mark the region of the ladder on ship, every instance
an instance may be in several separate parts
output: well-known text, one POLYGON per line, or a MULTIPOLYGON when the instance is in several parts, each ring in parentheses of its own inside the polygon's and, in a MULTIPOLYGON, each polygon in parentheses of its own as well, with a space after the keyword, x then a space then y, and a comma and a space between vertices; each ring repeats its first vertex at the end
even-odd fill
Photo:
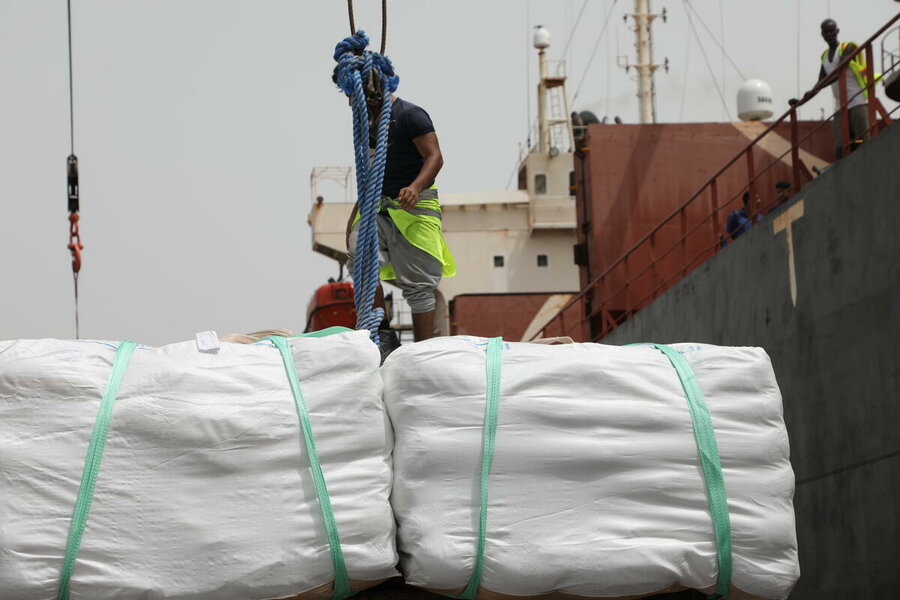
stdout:
POLYGON ((544 78, 549 104, 549 114, 547 120, 551 153, 553 148, 560 152, 570 152, 574 150, 571 146, 573 138, 572 126, 569 117, 569 106, 565 84, 566 80, 565 61, 547 61, 547 67, 548 75, 544 78))

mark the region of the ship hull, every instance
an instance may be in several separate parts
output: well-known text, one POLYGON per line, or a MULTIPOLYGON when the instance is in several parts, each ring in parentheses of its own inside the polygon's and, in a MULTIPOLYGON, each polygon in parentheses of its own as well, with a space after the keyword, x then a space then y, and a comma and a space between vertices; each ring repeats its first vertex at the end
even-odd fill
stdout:
POLYGON ((835 164, 793 198, 603 339, 606 344, 689 341, 726 345, 760 345, 770 354, 782 392, 796 478, 795 504, 802 577, 791 599, 828 600, 897 597, 900 585, 900 441, 900 247, 900 126, 890 127, 846 159, 835 164))

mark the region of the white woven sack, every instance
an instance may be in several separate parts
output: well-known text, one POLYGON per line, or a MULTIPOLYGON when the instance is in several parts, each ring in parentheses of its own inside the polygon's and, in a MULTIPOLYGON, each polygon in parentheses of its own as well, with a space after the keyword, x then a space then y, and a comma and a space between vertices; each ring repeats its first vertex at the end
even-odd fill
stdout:
MULTIPOLYGON (((71 600, 146 599, 241 600, 305 595, 329 597, 334 570, 295 403, 280 352, 270 341, 250 345, 224 344, 217 353, 200 353, 193 341, 158 347, 137 346, 128 364, 114 408, 93 500, 71 580, 71 600)), ((117 349, 113 342, 36 340, 0 342, 0 597, 4 600, 55 600, 86 452, 117 349)), ((390 506, 392 436, 381 398, 378 351, 364 332, 346 332, 320 338, 289 339, 332 504, 346 567, 356 589, 396 574, 395 528, 390 506)))
MULTIPOLYGON (((551 346, 504 342, 495 453, 490 471, 484 563, 478 598, 548 594, 603 598, 628 598, 687 588, 713 592, 718 572, 713 524, 684 390, 668 358, 651 346, 619 347, 591 344, 551 346)), ((435 339, 400 348, 384 364, 385 401, 395 432, 393 503, 402 568, 409 584, 459 594, 473 573, 479 524, 482 445, 486 398, 486 339, 461 336, 435 339)), ((730 598, 786 598, 799 577, 792 498, 794 481, 780 395, 769 359, 763 349, 676 344, 693 369, 708 406, 720 451, 733 539, 733 574, 730 598)))

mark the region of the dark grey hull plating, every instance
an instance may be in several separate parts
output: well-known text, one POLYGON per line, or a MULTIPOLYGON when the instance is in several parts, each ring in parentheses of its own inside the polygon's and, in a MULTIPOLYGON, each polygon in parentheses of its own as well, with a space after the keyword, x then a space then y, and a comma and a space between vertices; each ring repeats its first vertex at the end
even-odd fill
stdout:
POLYGON ((601 341, 610 344, 689 341, 728 345, 760 345, 770 354, 782 392, 796 478, 795 505, 802 577, 791 598, 797 600, 900 599, 900 126, 894 124, 845 160, 836 163, 791 200, 601 341))

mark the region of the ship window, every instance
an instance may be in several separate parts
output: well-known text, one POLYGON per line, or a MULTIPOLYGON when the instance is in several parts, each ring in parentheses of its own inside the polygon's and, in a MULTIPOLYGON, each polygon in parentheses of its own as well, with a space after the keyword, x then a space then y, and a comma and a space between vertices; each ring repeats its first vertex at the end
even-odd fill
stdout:
POLYGON ((493 257, 495 267, 503 267, 504 265, 504 257, 499 255, 493 257))
POLYGON ((535 174, 535 194, 547 194, 547 182, 545 174, 535 174))
POLYGON ((548 256, 544 254, 541 254, 537 255, 537 266, 540 267, 547 267, 548 265, 548 256))

